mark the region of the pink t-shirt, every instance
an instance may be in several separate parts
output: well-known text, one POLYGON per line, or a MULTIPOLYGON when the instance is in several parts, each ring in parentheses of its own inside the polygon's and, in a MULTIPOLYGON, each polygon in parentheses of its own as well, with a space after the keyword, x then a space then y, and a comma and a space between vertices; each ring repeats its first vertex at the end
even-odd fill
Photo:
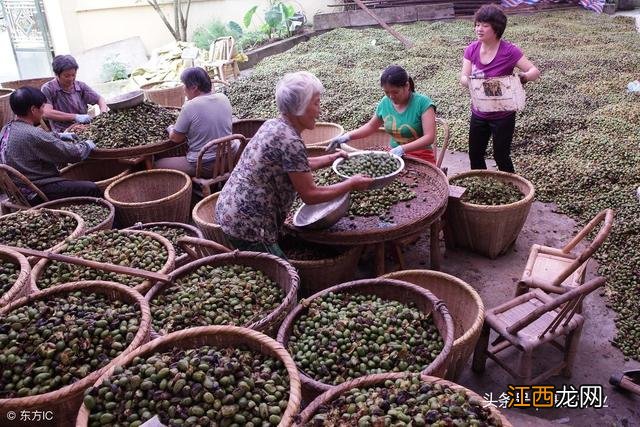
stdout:
MULTIPOLYGON (((472 65, 471 75, 476 75, 484 78, 505 76, 512 74, 518 61, 522 58, 523 54, 520 48, 513 44, 504 40, 500 40, 500 44, 497 52, 493 60, 486 64, 481 63, 480 58, 481 41, 472 42, 464 51, 464 58, 470 61, 472 65)), ((490 120, 503 118, 509 116, 513 112, 479 112, 472 107, 473 114, 479 117, 490 120)))

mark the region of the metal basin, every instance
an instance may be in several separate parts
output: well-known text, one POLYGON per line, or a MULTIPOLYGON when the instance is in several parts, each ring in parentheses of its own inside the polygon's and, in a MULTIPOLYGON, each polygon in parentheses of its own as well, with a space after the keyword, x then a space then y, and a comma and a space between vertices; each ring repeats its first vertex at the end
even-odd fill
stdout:
POLYGON ((348 212, 350 199, 350 194, 347 193, 339 197, 328 202, 312 205, 302 204, 296 211, 293 217, 293 225, 305 229, 322 229, 330 227, 340 220, 348 212))

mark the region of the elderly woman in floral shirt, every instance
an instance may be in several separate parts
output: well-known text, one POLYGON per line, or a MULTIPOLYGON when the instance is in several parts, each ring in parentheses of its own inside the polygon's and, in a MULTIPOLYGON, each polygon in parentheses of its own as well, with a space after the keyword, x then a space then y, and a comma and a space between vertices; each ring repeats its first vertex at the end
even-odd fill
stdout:
POLYGON ((266 121, 248 144, 219 197, 216 208, 216 220, 232 245, 238 249, 266 252, 285 257, 277 243, 278 235, 297 194, 306 204, 315 204, 328 201, 350 191, 368 189, 373 179, 358 175, 340 183, 328 186, 316 186, 311 171, 328 166, 337 158, 346 155, 343 151, 318 157, 308 158, 301 134, 304 129, 313 129, 320 112, 320 97, 324 89, 321 82, 311 73, 302 71, 285 75, 276 86, 276 102, 280 117, 266 121))

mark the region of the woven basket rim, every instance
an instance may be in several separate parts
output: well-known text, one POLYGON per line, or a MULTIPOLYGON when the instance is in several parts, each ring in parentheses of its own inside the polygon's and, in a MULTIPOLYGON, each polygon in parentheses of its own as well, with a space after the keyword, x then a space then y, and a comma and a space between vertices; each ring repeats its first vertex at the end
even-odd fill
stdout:
POLYGON ((33 208, 34 209, 53 207, 61 206, 65 206, 69 204, 99 204, 105 206, 109 209, 109 214, 105 220, 93 227, 86 228, 85 233, 88 234, 94 231, 99 230, 114 220, 115 214, 115 208, 113 204, 106 199, 86 196, 80 196, 78 197, 72 197, 52 200, 41 204, 33 208))
POLYGON ((263 259, 275 263, 286 272, 290 282, 290 286, 289 290, 285 292, 283 284, 276 282, 285 294, 283 299, 279 305, 272 310, 264 317, 244 327, 251 329, 258 330, 271 325, 278 319, 288 306, 295 304, 300 281, 296 269, 288 262, 274 255, 268 253, 234 250, 232 252, 204 257, 193 261, 175 270, 171 273, 171 279, 170 283, 156 283, 144 296, 149 303, 159 294, 161 294, 167 286, 173 285, 176 279, 195 270, 201 266, 214 264, 221 265, 235 264, 242 260, 263 259))
MULTIPOLYGON (((431 292, 414 284, 398 280, 385 278, 373 278, 352 281, 340 284, 321 290, 299 302, 289 313, 283 321, 278 331, 276 340, 286 348, 290 337, 287 330, 293 327, 293 324, 297 319, 307 308, 308 302, 326 295, 332 292, 339 292, 345 289, 363 287, 372 285, 401 287, 422 296, 430 301, 433 307, 433 311, 439 311, 445 321, 446 327, 446 336, 441 336, 443 343, 443 348, 436 358, 427 366, 422 371, 431 368, 432 370, 440 368, 447 360, 452 349, 455 333, 452 319, 445 305, 431 292)), ((329 384, 323 383, 312 378, 299 369, 301 381, 308 384, 315 389, 325 391, 336 386, 329 384)))
MULTIPOLYGON (((178 222, 171 222, 161 221, 159 222, 143 223, 139 225, 135 225, 125 228, 132 230, 149 231, 153 233, 160 234, 147 229, 147 227, 158 225, 168 226, 178 228, 182 228, 189 231, 191 233, 193 233, 193 237, 200 238, 204 239, 204 235, 200 229, 192 225, 178 222)), ((175 258, 174 263, 177 264, 181 263, 189 259, 189 253, 184 253, 178 257, 174 247, 174 252, 175 258)))
POLYGON ((112 364, 139 346, 146 339, 151 321, 149 306, 140 293, 124 285, 115 282, 103 281, 77 281, 64 284, 18 299, 0 310, 0 316, 8 313, 14 309, 36 300, 49 297, 53 294, 74 292, 78 290, 89 289, 93 291, 108 290, 113 290, 128 297, 129 301, 133 301, 132 305, 139 307, 140 315, 140 322, 138 330, 132 341, 122 352, 103 367, 90 373, 85 377, 73 383, 56 390, 39 395, 7 399, 0 399, 0 407, 7 409, 11 407, 25 408, 37 405, 46 404, 62 397, 66 397, 75 393, 81 392, 91 384, 112 364))
MULTIPOLYGON (((175 263, 175 250, 169 240, 159 234, 143 230, 138 230, 122 229, 114 231, 126 233, 138 233, 143 234, 160 241, 167 251, 167 261, 157 273, 167 274, 169 272, 173 270, 175 263)), ((47 266, 51 261, 45 258, 38 261, 34 267, 32 268, 30 285, 32 293, 39 293, 44 291, 44 290, 56 288, 62 285, 57 285, 41 290, 37 287, 37 283, 47 266)), ((122 285, 139 292, 143 292, 153 284, 150 279, 142 281, 139 285, 132 287, 122 284, 122 285)), ((54 251, 59 253, 65 250, 67 246, 65 245, 54 251)))
POLYGON ((461 336, 454 340, 453 345, 454 347, 463 345, 467 340, 471 338, 484 322, 485 307, 481 298, 477 291, 470 285, 466 282, 452 275, 442 272, 431 270, 426 270, 415 269, 411 270, 402 270, 386 274, 379 277, 394 278, 405 281, 407 281, 401 277, 404 275, 418 275, 430 277, 437 277, 455 283, 458 289, 462 289, 471 297, 478 307, 479 311, 471 327, 461 336))
POLYGON ((192 184, 191 177, 185 173, 181 171, 170 169, 153 169, 129 174, 120 178, 113 182, 105 189, 104 194, 105 198, 115 206, 120 207, 135 207, 137 208, 156 205, 161 202, 171 201, 182 196, 185 191, 190 191, 192 184), (149 176, 159 174, 172 174, 181 176, 186 180, 185 184, 176 192, 168 196, 162 198, 144 202, 123 202, 114 200, 110 193, 113 187, 114 187, 126 180, 137 178, 141 176, 149 176))
POLYGON ((6 304, 9 304, 17 294, 19 294, 23 287, 29 288, 29 282, 31 274, 31 266, 25 256, 20 253, 10 249, 0 249, 0 259, 10 258, 14 264, 17 264, 20 268, 18 276, 13 284, 4 294, 0 296, 0 308, 6 304))
MULTIPOLYGON (((282 417, 280 425, 285 426, 291 425, 300 405, 301 385, 295 362, 283 346, 272 338, 255 330, 233 326, 227 325, 223 326, 205 326, 186 329, 163 336, 157 338, 139 347, 120 359, 118 365, 123 367, 130 363, 134 358, 148 353, 164 351, 164 346, 173 346, 180 342, 194 337, 211 336, 239 337, 247 342, 253 342, 258 344, 260 348, 267 348, 274 356, 268 355, 282 361, 289 377, 289 401, 282 417)), ((80 408, 76 422, 76 427, 87 427, 89 412, 83 402, 80 408)), ((107 370, 94 382, 93 386, 98 386, 106 379, 111 376, 117 364, 115 364, 107 370)), ((265 353, 252 348, 255 352, 265 353)))
MULTIPOLYGON (((45 251, 55 251, 66 244, 67 240, 72 239, 79 237, 84 234, 85 230, 85 223, 83 219, 78 215, 72 212, 68 211, 47 208, 39 209, 41 211, 46 211, 58 213, 64 215, 70 216, 75 219, 77 224, 75 229, 67 236, 60 242, 49 248, 46 248, 45 251)), ((29 209, 25 211, 20 211, 4 215, 0 218, 5 218, 17 215, 23 212, 32 211, 29 209)), ((35 257, 29 257, 30 259, 35 257)))
POLYGON ((480 176, 484 175, 493 177, 503 182, 518 182, 524 184, 530 191, 521 199, 512 203, 501 205, 483 205, 466 202, 461 199, 460 203, 467 208, 476 210, 493 211, 501 211, 530 204, 535 196, 535 188, 531 182, 518 174, 499 171, 485 170, 473 170, 469 171, 463 172, 454 175, 449 178, 450 183, 456 179, 474 176, 480 176))
MULTIPOLYGON (((306 129, 307 132, 313 133, 316 128, 335 128, 340 132, 336 135, 341 135, 345 132, 343 126, 337 123, 332 122, 316 121, 315 124, 314 129, 306 129)), ((314 143, 308 144, 303 144, 307 147, 312 147, 314 148, 326 146, 326 145, 331 139, 330 139, 314 143)))
MULTIPOLYGON (((455 391, 464 391, 471 398, 475 398, 482 402, 488 402, 472 390, 451 381, 436 377, 422 374, 410 373, 402 372, 404 373, 385 373, 368 375, 351 380, 336 386, 326 391, 316 398, 303 410, 298 418, 296 425, 304 425, 310 421, 317 411, 319 407, 334 400, 350 390, 356 388, 367 388, 376 386, 388 380, 394 380, 408 378, 414 375, 420 375, 421 381, 433 384, 439 384, 449 387, 455 391)), ((500 419, 503 427, 512 427, 512 425, 503 414, 494 407, 489 405, 488 408, 492 415, 500 419)))
POLYGON ((221 228, 220 225, 212 222, 208 222, 204 220, 198 215, 198 211, 204 206, 205 206, 213 200, 217 200, 221 192, 216 192, 204 198, 197 203, 192 210, 192 217, 194 221, 198 227, 206 227, 210 228, 212 227, 221 228))

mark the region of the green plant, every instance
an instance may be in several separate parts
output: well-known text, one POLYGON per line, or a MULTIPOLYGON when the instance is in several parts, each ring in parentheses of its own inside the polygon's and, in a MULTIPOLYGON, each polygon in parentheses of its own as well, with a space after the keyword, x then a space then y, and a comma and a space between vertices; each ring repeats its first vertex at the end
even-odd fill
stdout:
POLYGON ((118 59, 120 54, 113 54, 115 55, 110 55, 105 58, 105 61, 102 65, 102 77, 104 81, 108 81, 123 80, 128 78, 128 74, 126 64, 118 59))
MULTIPOLYGON (((298 21, 293 21, 292 19, 295 13, 294 7, 285 3, 280 0, 269 0, 269 6, 263 15, 263 24, 261 24, 260 29, 263 32, 270 38, 279 37, 287 37, 291 36, 293 32, 300 24, 298 21)), ((258 9, 257 5, 249 9, 245 14, 243 20, 244 26, 248 29, 258 9)))
POLYGON ((233 36, 237 41, 241 38, 243 31, 241 27, 236 23, 232 21, 226 24, 216 19, 207 24, 196 29, 192 36, 192 40, 198 48, 208 50, 210 46, 217 38, 227 36, 233 36))

